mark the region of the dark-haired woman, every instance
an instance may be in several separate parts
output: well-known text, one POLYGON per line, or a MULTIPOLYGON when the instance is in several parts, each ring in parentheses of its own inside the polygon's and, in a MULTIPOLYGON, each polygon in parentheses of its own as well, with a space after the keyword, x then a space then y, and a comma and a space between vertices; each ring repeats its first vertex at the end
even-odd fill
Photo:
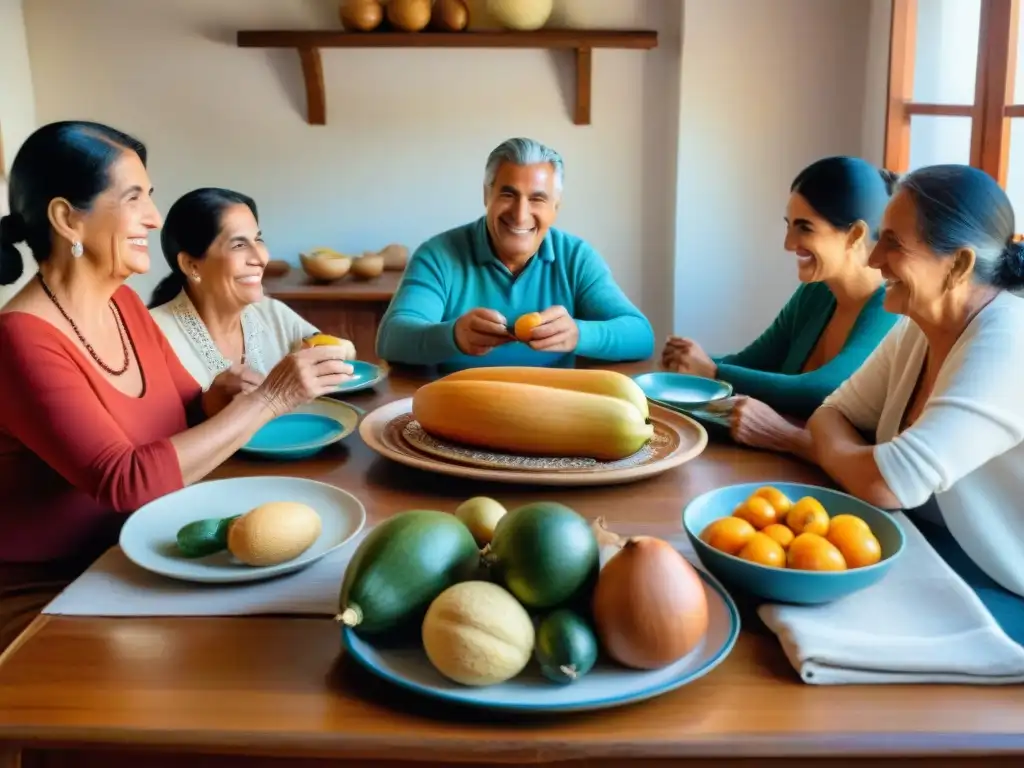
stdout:
POLYGON ((885 280, 885 307, 903 317, 859 370, 830 396, 808 422, 817 463, 850 493, 880 507, 906 510, 939 552, 969 582, 1010 635, 1024 644, 1024 374, 1024 301, 1011 293, 1024 287, 1024 249, 1015 239, 1015 218, 1011 204, 998 183, 982 171, 958 164, 922 168, 906 176, 885 212, 882 235, 869 260, 885 280), (875 435, 873 444, 864 440, 858 430, 875 435))
MULTIPOLYGON (((262 278, 269 256, 259 227, 256 203, 251 198, 234 191, 216 188, 204 188, 191 191, 172 204, 161 230, 161 247, 171 272, 158 284, 150 303, 151 313, 184 366, 205 390, 224 371, 237 378, 242 392, 258 385, 272 367, 318 330, 283 303, 263 295, 262 278)), ((344 340, 340 350, 345 360, 355 357, 354 345, 344 340)))
POLYGON ((206 394, 184 368, 126 278, 149 269, 147 234, 161 223, 153 202, 144 146, 133 138, 101 124, 61 121, 41 127, 26 140, 14 158, 9 181, 10 214, 0 219, 0 284, 11 284, 21 276, 23 262, 15 244, 27 242, 40 270, 0 311, 0 554, 0 647, 7 644, 60 588, 114 542, 125 514, 156 498, 200 480, 230 456, 270 419, 333 389, 352 373, 337 347, 315 347, 287 356, 254 392, 225 399, 219 383, 206 394))
POLYGON ((766 331, 742 351, 713 359, 692 339, 670 337, 663 351, 662 365, 670 370, 731 382, 737 397, 728 402, 731 433, 735 441, 754 447, 791 453, 810 459, 810 435, 785 416, 806 419, 836 387, 861 365, 898 319, 883 308, 884 292, 880 275, 866 264, 896 177, 858 158, 839 156, 822 159, 804 169, 793 182, 787 207, 785 249, 796 254, 800 285, 766 331))

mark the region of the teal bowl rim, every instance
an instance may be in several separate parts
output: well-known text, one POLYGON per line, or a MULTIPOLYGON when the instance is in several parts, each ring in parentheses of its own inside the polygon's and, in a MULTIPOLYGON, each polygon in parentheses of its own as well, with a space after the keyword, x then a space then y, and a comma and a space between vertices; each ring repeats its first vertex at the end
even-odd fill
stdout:
MULTIPOLYGON (((681 517, 681 521, 684 531, 717 554, 744 565, 770 573, 789 572, 820 579, 847 577, 851 574, 860 574, 889 568, 897 557, 902 554, 906 546, 906 537, 901 525, 895 520, 891 518, 891 514, 848 493, 824 486, 784 481, 767 482, 735 483, 707 491, 694 498, 684 506, 681 517), (883 516, 887 516, 898 533, 898 546, 892 554, 869 566, 841 571, 817 571, 793 569, 785 569, 759 564, 713 548, 701 539, 699 534, 693 534, 686 521, 686 513, 689 508, 705 497, 726 489, 748 487, 755 489, 775 485, 786 485, 792 487, 825 491, 851 500, 874 510, 883 516)), ((694 548, 699 557, 698 547, 695 543, 694 548)))
POLYGON ((643 389, 636 380, 640 377, 655 374, 665 374, 683 376, 713 382, 720 385, 725 389, 725 393, 719 397, 703 401, 679 402, 663 400, 651 397, 644 390, 644 394, 649 401, 672 408, 698 409, 734 396, 734 386, 729 382, 718 378, 704 377, 675 371, 659 370, 653 370, 634 374, 630 377, 643 392, 643 389))

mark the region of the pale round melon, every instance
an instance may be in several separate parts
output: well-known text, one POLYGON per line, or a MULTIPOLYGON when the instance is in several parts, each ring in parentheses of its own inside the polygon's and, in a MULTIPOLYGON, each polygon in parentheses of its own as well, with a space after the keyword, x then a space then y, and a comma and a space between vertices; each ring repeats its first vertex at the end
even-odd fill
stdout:
POLYGON ((518 675, 530 661, 534 649, 535 629, 527 611, 508 591, 493 583, 481 581, 466 581, 449 587, 432 602, 422 623, 422 643, 427 656, 433 666, 448 679, 466 686, 486 686, 504 682, 518 675))
POLYGON ((322 521, 316 511, 306 504, 294 502, 269 502, 256 507, 230 524, 227 540, 228 549, 235 558, 249 566, 269 566, 289 561, 301 555, 317 540, 322 530, 322 521))
POLYGON ((499 25, 512 30, 527 31, 540 29, 546 24, 553 11, 553 0, 487 0, 487 11, 499 25))

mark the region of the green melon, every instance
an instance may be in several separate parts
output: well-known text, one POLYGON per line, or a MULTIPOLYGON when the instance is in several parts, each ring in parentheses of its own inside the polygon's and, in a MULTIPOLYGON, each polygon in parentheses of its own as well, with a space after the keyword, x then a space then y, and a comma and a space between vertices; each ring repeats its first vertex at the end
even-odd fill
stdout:
POLYGON ((486 558, 498 581, 528 609, 544 609, 560 606, 576 596, 594 577, 599 568, 599 548, 589 523, 570 507, 554 502, 536 502, 512 510, 500 520, 495 530, 486 558))
POLYGON ((363 636, 376 635, 407 627, 420 621, 432 601, 450 586, 475 576, 480 562, 480 552, 470 530, 453 515, 433 510, 411 510, 392 517, 376 526, 359 545, 346 569, 340 593, 338 620, 363 636))

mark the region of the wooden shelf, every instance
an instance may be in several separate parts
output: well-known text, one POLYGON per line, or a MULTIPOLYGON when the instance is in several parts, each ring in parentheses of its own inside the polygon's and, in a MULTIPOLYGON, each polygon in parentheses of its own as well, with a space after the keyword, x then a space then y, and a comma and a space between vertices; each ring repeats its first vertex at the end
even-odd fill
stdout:
POLYGON ((243 48, 294 48, 299 54, 307 96, 307 123, 314 125, 326 125, 326 101, 320 48, 502 48, 575 50, 576 74, 575 108, 573 117, 575 125, 590 125, 591 119, 592 50, 596 48, 647 50, 657 47, 657 32, 644 30, 561 29, 544 29, 533 32, 495 31, 477 31, 450 33, 436 32, 411 33, 390 31, 352 32, 325 30, 263 30, 241 31, 237 32, 237 46, 243 48))

